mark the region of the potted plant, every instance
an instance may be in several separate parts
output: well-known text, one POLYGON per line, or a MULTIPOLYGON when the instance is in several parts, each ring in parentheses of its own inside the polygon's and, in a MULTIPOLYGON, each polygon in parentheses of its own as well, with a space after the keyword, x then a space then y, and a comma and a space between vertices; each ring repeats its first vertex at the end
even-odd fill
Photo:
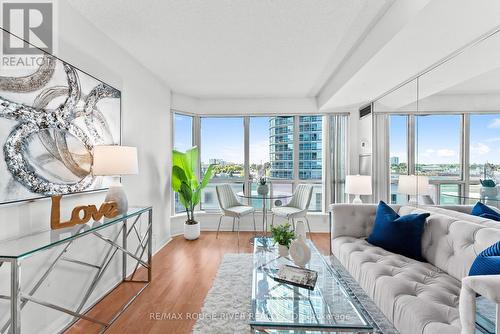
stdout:
POLYGON ((199 151, 196 146, 184 152, 173 150, 172 183, 172 189, 179 194, 179 200, 186 209, 187 219, 184 225, 184 237, 188 240, 194 240, 198 238, 200 234, 200 224, 195 220, 194 211, 197 204, 199 204, 201 197, 201 190, 206 187, 213 174, 214 165, 209 165, 201 182, 200 183, 196 175, 196 168, 198 163, 199 151))
POLYGON ((285 257, 289 255, 289 248, 291 243, 295 238, 295 234, 291 227, 289 223, 284 223, 286 224, 276 226, 271 228, 272 235, 274 242, 278 244, 279 256, 285 257))

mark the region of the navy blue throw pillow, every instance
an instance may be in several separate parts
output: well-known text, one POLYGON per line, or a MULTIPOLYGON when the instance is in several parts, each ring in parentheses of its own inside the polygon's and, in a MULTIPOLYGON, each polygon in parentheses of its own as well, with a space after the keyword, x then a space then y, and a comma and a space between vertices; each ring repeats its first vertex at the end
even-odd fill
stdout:
POLYGON ((498 214, 493 214, 485 213, 478 216, 480 217, 493 220, 498 221, 500 221, 500 215, 498 214))
POLYGON ((412 214, 400 216, 390 207, 381 200, 377 208, 373 230, 367 240, 371 244, 392 252, 421 261, 425 260, 422 257, 421 240, 426 220, 430 213, 416 214, 412 214))
POLYGON ((486 205, 480 202, 477 202, 473 208, 471 212, 471 214, 477 216, 490 219, 497 220, 495 221, 500 221, 500 213, 499 213, 486 205), (489 216, 482 216, 486 214, 489 216))
POLYGON ((471 267, 469 272, 469 276, 482 275, 496 275, 500 274, 500 240, 498 242, 489 247, 479 254, 473 263, 471 267))

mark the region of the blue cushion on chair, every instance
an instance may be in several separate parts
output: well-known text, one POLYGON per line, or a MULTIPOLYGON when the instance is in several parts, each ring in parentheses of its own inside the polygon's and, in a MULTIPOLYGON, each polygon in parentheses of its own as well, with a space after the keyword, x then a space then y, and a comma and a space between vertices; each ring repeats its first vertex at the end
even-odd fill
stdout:
POLYGON ((482 275, 495 275, 500 274, 500 240, 498 242, 489 247, 479 254, 473 263, 471 267, 469 272, 469 276, 482 275))
POLYGON ((480 202, 477 202, 473 208, 471 212, 471 214, 477 216, 485 218, 492 219, 498 221, 500 221, 500 213, 499 213, 486 205, 480 202), (489 216, 482 216, 486 214, 489 216))
POLYGON ((422 261, 422 257, 421 240, 426 220, 430 213, 418 214, 411 214, 403 216, 399 216, 392 208, 381 200, 377 208, 375 221, 373 230, 367 240, 371 244, 385 249, 394 253, 400 254, 410 258, 422 261))

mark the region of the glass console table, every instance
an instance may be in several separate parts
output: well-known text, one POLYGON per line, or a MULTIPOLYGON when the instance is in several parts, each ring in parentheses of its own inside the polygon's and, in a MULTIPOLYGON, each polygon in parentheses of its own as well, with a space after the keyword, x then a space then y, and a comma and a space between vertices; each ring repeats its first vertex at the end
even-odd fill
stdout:
POLYGON ((0 333, 21 334, 21 312, 27 303, 34 303, 72 316, 72 321, 68 324, 67 329, 80 318, 101 325, 101 332, 107 329, 144 290, 151 283, 152 265, 152 207, 135 207, 129 209, 127 214, 108 219, 104 218, 99 221, 93 221, 89 223, 61 229, 44 231, 0 242, 0 266, 10 263, 10 295, 0 295, 0 299, 10 300, 10 319, 5 323, 0 323, 0 333), (102 278, 110 266, 116 254, 122 254, 121 265, 122 276, 120 281, 110 292, 123 282, 142 283, 141 287, 108 322, 86 315, 87 311, 104 297, 89 305, 92 296, 102 278), (56 266, 63 262, 67 262, 92 271, 92 280, 73 309, 59 305, 53 301, 46 300, 38 293, 56 266), (70 249, 75 241, 84 237, 93 238, 104 243, 105 247, 98 264, 90 263, 68 256, 70 249), (51 257, 51 261, 35 279, 31 287, 22 286, 20 278, 23 260, 48 250, 52 250, 56 253, 51 257), (147 280, 133 280, 140 265, 147 269, 147 280), (127 263, 129 258, 133 259, 134 269, 128 279, 127 263), (129 250, 129 237, 137 238, 137 245, 134 250, 129 250), (143 215, 147 215, 147 222, 145 230, 140 228, 139 223, 143 215), (103 230, 108 228, 107 232, 112 232, 108 235, 103 235, 103 230), (114 231, 110 228, 114 226, 118 227, 114 231))

